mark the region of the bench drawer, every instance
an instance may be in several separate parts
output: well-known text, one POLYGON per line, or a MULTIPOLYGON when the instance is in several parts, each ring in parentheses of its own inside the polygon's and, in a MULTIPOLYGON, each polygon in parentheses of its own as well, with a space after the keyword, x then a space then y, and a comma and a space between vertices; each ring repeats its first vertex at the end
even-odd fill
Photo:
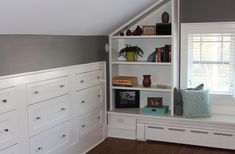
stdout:
POLYGON ((126 116, 118 115, 113 115, 109 114, 108 117, 108 121, 109 127, 114 128, 126 129, 135 130, 136 128, 136 118, 126 116))

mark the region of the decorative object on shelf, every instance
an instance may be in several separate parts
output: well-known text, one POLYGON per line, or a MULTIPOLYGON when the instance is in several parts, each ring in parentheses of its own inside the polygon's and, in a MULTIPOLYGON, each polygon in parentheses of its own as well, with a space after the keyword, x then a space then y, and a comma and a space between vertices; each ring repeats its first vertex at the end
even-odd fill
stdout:
POLYGON ((129 28, 126 32, 126 36, 131 36, 132 34, 131 30, 129 28))
POLYGON ((155 51, 153 52, 148 56, 147 61, 150 62, 156 62, 156 52, 155 51))
POLYGON ((119 35, 121 36, 124 36, 124 33, 122 32, 121 31, 119 35))
POLYGON ((156 48, 155 52, 156 50, 156 61, 159 62, 171 62, 171 45, 165 45, 165 46, 160 48, 156 48))
POLYGON ((157 84, 156 87, 160 89, 170 89, 172 87, 168 85, 157 84))
POLYGON ((136 36, 141 35, 142 35, 143 31, 139 25, 138 25, 136 29, 133 31, 132 35, 136 36))
POLYGON ((146 106, 145 108, 144 106, 144 112, 145 114, 158 115, 163 116, 167 113, 169 112, 169 106, 155 107, 150 107, 146 106))
POLYGON ((143 75, 143 86, 146 87, 150 87, 151 85, 151 75, 143 75))
POLYGON ((136 86, 138 82, 137 77, 133 76, 116 76, 118 77, 114 77, 112 81, 113 85, 114 86, 118 86, 131 87, 136 86))
POLYGON ((155 35, 156 34, 155 31, 156 33, 155 26, 143 26, 143 35, 155 35))
POLYGON ((157 23, 156 26, 156 35, 171 35, 171 23, 157 23))
POLYGON ((140 56, 142 57, 143 55, 143 50, 137 46, 132 46, 128 44, 126 44, 126 47, 120 50, 119 55, 119 57, 122 56, 125 58, 126 58, 127 61, 136 61, 139 55, 140 56))
POLYGON ((121 90, 117 89, 119 90, 115 90, 115 107, 118 108, 139 108, 139 91, 137 90, 121 90))
POLYGON ((148 97, 147 100, 147 107, 162 107, 163 105, 163 101, 162 97, 148 97))
POLYGON ((161 17, 162 21, 162 23, 168 23, 169 21, 169 16, 168 12, 163 12, 161 17))

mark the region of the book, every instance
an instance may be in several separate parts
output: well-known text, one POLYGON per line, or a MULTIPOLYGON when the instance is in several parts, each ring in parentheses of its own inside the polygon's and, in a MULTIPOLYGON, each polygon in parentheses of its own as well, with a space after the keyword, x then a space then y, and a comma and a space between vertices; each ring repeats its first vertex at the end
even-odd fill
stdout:
POLYGON ((155 50, 156 54, 155 52, 156 56, 156 62, 171 62, 171 45, 165 45, 165 46, 160 48, 156 48, 155 50))
POLYGON ((133 86, 136 86, 138 82, 137 77, 133 76, 116 76, 118 77, 114 77, 112 81, 113 85, 116 86, 131 86, 129 87, 133 86))

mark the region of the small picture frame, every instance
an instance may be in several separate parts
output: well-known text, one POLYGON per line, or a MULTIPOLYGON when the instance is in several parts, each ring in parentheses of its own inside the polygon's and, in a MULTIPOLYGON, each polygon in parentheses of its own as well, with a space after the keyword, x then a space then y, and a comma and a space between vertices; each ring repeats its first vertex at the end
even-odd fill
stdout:
POLYGON ((137 90, 121 90, 117 89, 119 90, 115 90, 115 107, 118 108, 139 108, 139 91, 137 90))
POLYGON ((151 25, 147 25, 149 26, 143 26, 143 35, 156 35, 156 28, 153 24, 153 26, 151 25))
POLYGON ((147 107, 162 107, 163 105, 163 101, 162 97, 148 97, 147 100, 147 107))

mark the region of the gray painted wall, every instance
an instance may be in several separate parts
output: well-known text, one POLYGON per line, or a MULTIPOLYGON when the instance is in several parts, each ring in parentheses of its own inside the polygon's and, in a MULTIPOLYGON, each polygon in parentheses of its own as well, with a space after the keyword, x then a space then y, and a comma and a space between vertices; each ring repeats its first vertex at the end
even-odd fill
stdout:
POLYGON ((180 15, 181 15, 180 19, 181 23, 201 22, 220 22, 235 21, 235 0, 181 0, 180 5, 180 15))
POLYGON ((39 35, 0 35, 0 76, 13 74, 40 70, 54 68, 86 63, 106 60, 106 54, 104 50, 104 46, 108 41, 108 36, 61 36, 39 35))

